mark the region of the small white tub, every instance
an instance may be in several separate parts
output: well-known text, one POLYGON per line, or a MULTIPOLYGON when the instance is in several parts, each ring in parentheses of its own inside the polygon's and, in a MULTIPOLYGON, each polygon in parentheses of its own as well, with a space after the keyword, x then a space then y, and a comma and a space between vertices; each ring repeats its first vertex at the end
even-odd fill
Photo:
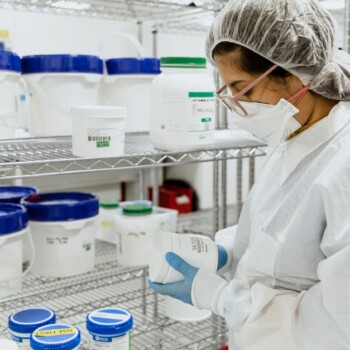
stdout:
POLYGON ((98 90, 103 71, 103 61, 99 58, 95 56, 79 55, 65 55, 44 55, 24 56, 22 59, 22 71, 30 97, 29 104, 30 108, 29 119, 29 131, 32 136, 40 136, 71 135, 72 129, 72 124, 70 114, 70 107, 77 105, 98 105, 98 90))
POLYGON ((52 324, 56 323, 56 315, 52 310, 44 308, 32 308, 19 311, 10 315, 8 321, 8 326, 11 332, 11 336, 14 341, 16 341, 20 350, 30 350, 30 336, 36 329, 45 325, 52 324))
POLYGON ((39 328, 32 333, 30 340, 30 345, 33 350, 78 350, 81 340, 81 334, 78 328, 65 324, 54 324, 52 325, 47 325, 39 328))
POLYGON ((125 129, 125 120, 127 113, 126 108, 111 106, 75 106, 71 108, 72 124, 72 152, 75 156, 92 158, 107 157, 114 157, 124 155, 125 129))
POLYGON ((126 107, 128 111, 128 116, 126 120, 126 131, 131 132, 150 131, 151 108, 150 104, 151 98, 151 89, 153 80, 160 72, 160 60, 155 58, 115 58, 106 60, 107 74, 103 79, 100 91, 100 103, 126 107))
POLYGON ((0 139, 5 139, 14 138, 16 127, 19 121, 18 104, 17 102, 21 91, 20 72, 21 74, 21 61, 18 55, 11 52, 0 50, 0 139))
POLYGON ((90 335, 89 350, 103 349, 110 350, 127 350, 131 349, 131 332, 133 325, 133 318, 130 313, 122 309, 114 308, 105 308, 103 309, 95 310, 87 315, 86 323, 86 327, 90 335))
POLYGON ((22 205, 0 203, 0 299, 4 298, 21 290, 22 283, 23 247, 23 240, 25 236, 29 234, 28 227, 28 218, 27 211, 22 205))
POLYGON ((27 207, 29 218, 29 223, 34 243, 36 253, 36 257, 32 272, 34 274, 52 277, 65 277, 85 273, 94 269, 95 249, 95 237, 99 226, 98 211, 98 198, 94 195, 86 193, 74 192, 62 192, 58 193, 38 194, 27 197, 22 200, 22 204, 27 207))

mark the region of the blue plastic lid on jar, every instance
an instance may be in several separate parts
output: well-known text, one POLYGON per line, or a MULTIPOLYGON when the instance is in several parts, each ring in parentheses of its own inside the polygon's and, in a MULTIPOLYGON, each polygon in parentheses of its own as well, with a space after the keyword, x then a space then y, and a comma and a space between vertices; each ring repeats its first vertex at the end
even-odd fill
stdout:
POLYGON ((30 345, 33 350, 48 350, 52 349, 59 350, 72 350, 76 349, 79 345, 81 341, 81 335, 79 329, 73 326, 68 325, 64 324, 54 324, 41 327, 35 330, 32 334, 30 340, 30 345))
POLYGON ((38 328, 45 325, 52 324, 56 323, 56 316, 52 310, 45 308, 30 308, 11 314, 8 319, 8 326, 11 331, 18 333, 28 334, 34 332, 38 328))
POLYGON ((39 191, 37 188, 25 186, 9 186, 3 185, 5 186, 0 186, 0 202, 13 203, 19 203, 22 198, 32 194, 38 193, 39 191))
POLYGON ((96 56, 86 55, 51 54, 53 55, 35 55, 22 57, 22 74, 51 73, 86 73, 103 74, 103 60, 96 56))
POLYGON ((107 71, 109 75, 134 75, 132 74, 148 75, 146 74, 155 75, 160 74, 160 60, 156 58, 114 58, 106 60, 107 71))
POLYGON ((21 72, 21 60, 19 56, 12 52, 3 50, 0 50, 0 70, 3 71, 9 71, 19 73, 21 72))
POLYGON ((26 208, 22 205, 6 203, 0 203, 0 235, 15 233, 24 229, 28 226, 28 214, 26 208))
POLYGON ((28 212, 29 220, 34 221, 65 221, 85 219, 93 217, 98 215, 99 209, 98 197, 90 193, 74 192, 59 192, 57 193, 37 194, 31 195, 22 199, 21 203, 27 208, 28 212))
POLYGON ((94 311, 88 314, 86 320, 86 327, 89 332, 96 335, 112 336, 120 336, 126 333, 132 329, 133 325, 133 318, 130 313, 122 309, 116 308, 102 308, 94 311))

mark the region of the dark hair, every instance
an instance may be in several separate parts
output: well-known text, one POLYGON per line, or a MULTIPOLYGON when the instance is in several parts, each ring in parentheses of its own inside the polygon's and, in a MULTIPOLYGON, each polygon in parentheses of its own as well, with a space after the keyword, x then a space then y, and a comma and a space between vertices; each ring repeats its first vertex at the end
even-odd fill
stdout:
MULTIPOLYGON (((213 59, 217 55, 223 55, 235 52, 235 51, 239 52, 239 59, 238 63, 241 70, 247 73, 254 74, 262 74, 266 71, 273 66, 273 63, 256 53, 240 45, 229 42, 220 42, 214 49, 212 53, 213 59)), ((270 73, 271 77, 284 79, 292 76, 292 74, 280 67, 278 67, 270 73)))

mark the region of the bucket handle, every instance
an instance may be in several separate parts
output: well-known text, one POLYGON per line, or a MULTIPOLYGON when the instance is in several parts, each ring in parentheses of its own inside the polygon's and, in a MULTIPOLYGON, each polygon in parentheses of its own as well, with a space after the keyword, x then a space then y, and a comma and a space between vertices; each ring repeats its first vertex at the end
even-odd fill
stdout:
POLYGON ((104 57, 103 53, 105 48, 106 40, 112 37, 113 38, 123 38, 128 40, 132 47, 133 46, 137 51, 137 53, 139 57, 145 57, 146 53, 144 48, 140 42, 136 38, 136 37, 130 34, 125 33, 121 32, 113 32, 104 36, 100 41, 99 48, 99 52, 101 57, 104 57))

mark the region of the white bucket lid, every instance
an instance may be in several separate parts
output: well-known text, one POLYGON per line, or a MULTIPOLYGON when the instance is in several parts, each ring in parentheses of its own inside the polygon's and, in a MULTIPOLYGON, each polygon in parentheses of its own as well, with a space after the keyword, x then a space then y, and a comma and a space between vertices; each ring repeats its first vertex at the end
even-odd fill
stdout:
POLYGON ((163 281, 165 280, 169 272, 170 266, 166 260, 165 255, 168 252, 172 251, 172 247, 173 233, 167 232, 162 232, 156 236, 150 256, 151 257, 150 262, 149 271, 150 275, 150 279, 152 282, 163 281))
POLYGON ((126 118, 127 114, 127 109, 124 107, 105 105, 92 105, 90 106, 75 106, 71 107, 71 115, 74 117, 99 118, 126 118))

